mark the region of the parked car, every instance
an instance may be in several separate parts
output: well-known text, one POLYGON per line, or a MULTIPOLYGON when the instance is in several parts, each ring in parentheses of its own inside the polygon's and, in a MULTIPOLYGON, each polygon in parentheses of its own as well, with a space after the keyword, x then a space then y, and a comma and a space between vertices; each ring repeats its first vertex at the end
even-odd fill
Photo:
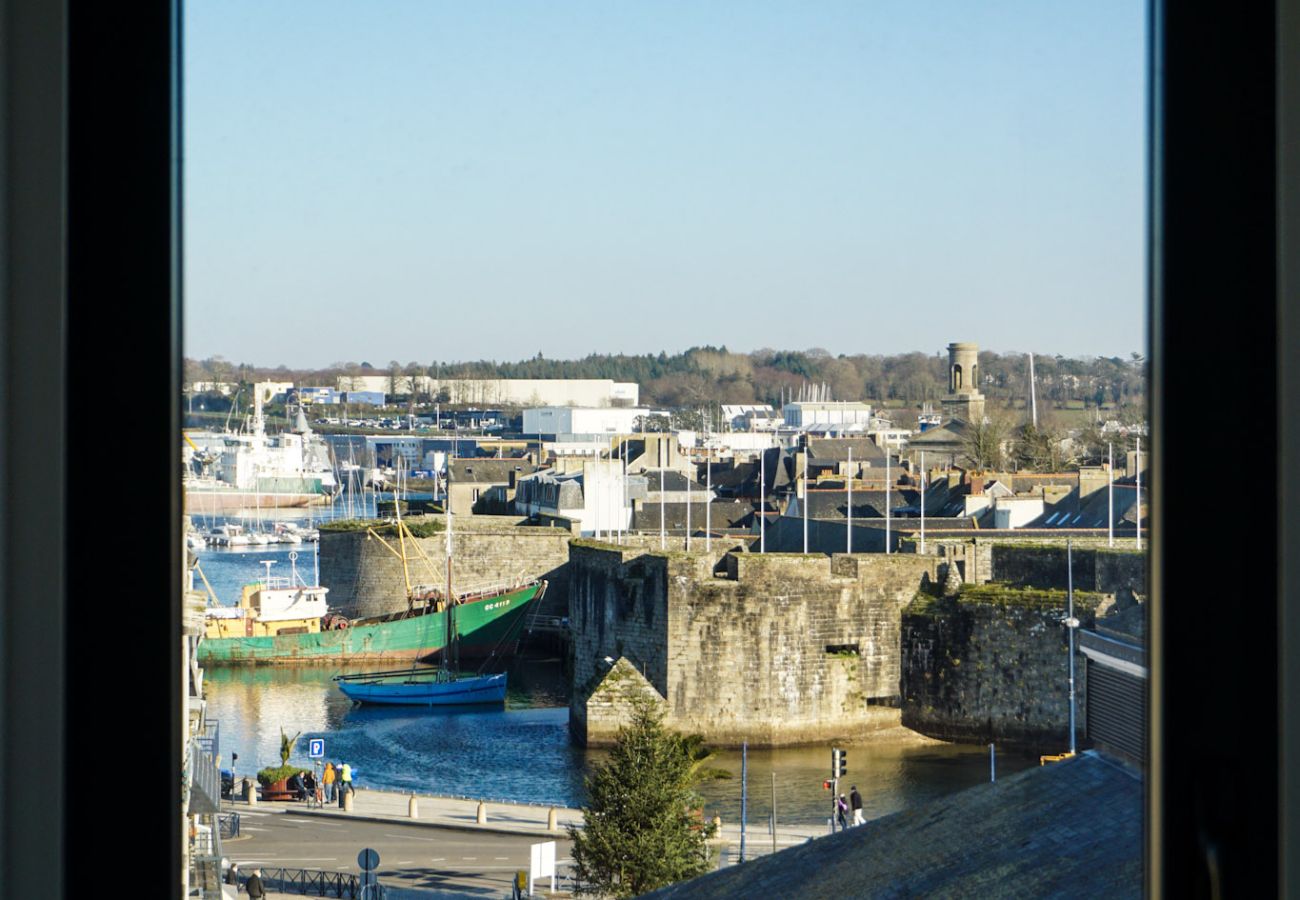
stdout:
POLYGON ((222 799, 233 799, 234 783, 234 775, 232 770, 228 769, 220 769, 220 794, 222 799))

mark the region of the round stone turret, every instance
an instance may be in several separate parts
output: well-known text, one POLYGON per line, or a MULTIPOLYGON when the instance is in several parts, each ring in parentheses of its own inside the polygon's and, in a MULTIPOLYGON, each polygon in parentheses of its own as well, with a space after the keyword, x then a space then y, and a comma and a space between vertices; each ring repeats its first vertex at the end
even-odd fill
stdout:
POLYGON ((956 342, 948 344, 949 360, 949 394, 979 394, 978 365, 978 344, 969 342, 956 342))
POLYGON ((953 342, 948 345, 949 359, 949 392, 942 402, 945 417, 949 419, 960 419, 972 424, 980 424, 984 418, 984 398, 979 389, 978 344, 971 342, 953 342))

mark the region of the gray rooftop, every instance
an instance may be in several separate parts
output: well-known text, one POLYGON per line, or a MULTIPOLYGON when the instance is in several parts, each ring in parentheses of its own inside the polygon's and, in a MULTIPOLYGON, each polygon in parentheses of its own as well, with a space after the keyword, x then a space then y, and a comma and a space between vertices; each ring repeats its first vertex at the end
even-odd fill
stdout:
POLYGON ((738 866, 733 866, 645 895, 654 898, 817 897, 1104 897, 1113 900, 1143 895, 1143 784, 1136 770, 1089 750, 1076 759, 1033 768, 908 810, 738 866))

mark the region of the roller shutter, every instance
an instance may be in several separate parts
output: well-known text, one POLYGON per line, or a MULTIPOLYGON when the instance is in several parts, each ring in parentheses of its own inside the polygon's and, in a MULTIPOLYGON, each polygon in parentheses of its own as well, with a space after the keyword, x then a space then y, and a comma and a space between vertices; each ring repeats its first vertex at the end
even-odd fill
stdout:
POLYGON ((1109 746, 1144 761, 1146 751, 1145 728, 1146 680, 1100 664, 1090 658, 1087 662, 1087 734, 1093 742, 1109 746))

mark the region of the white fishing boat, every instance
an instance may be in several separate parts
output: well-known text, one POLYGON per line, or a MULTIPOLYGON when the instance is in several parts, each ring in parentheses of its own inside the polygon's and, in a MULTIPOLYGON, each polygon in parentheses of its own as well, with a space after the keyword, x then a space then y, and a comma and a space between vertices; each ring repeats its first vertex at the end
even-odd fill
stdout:
POLYGON ((185 513, 195 515, 213 515, 240 509, 304 507, 331 503, 341 490, 324 443, 314 435, 303 412, 299 409, 293 429, 277 435, 267 435, 263 416, 261 390, 255 385, 254 410, 249 428, 241 433, 186 433, 182 454, 185 467, 184 481, 185 513))

